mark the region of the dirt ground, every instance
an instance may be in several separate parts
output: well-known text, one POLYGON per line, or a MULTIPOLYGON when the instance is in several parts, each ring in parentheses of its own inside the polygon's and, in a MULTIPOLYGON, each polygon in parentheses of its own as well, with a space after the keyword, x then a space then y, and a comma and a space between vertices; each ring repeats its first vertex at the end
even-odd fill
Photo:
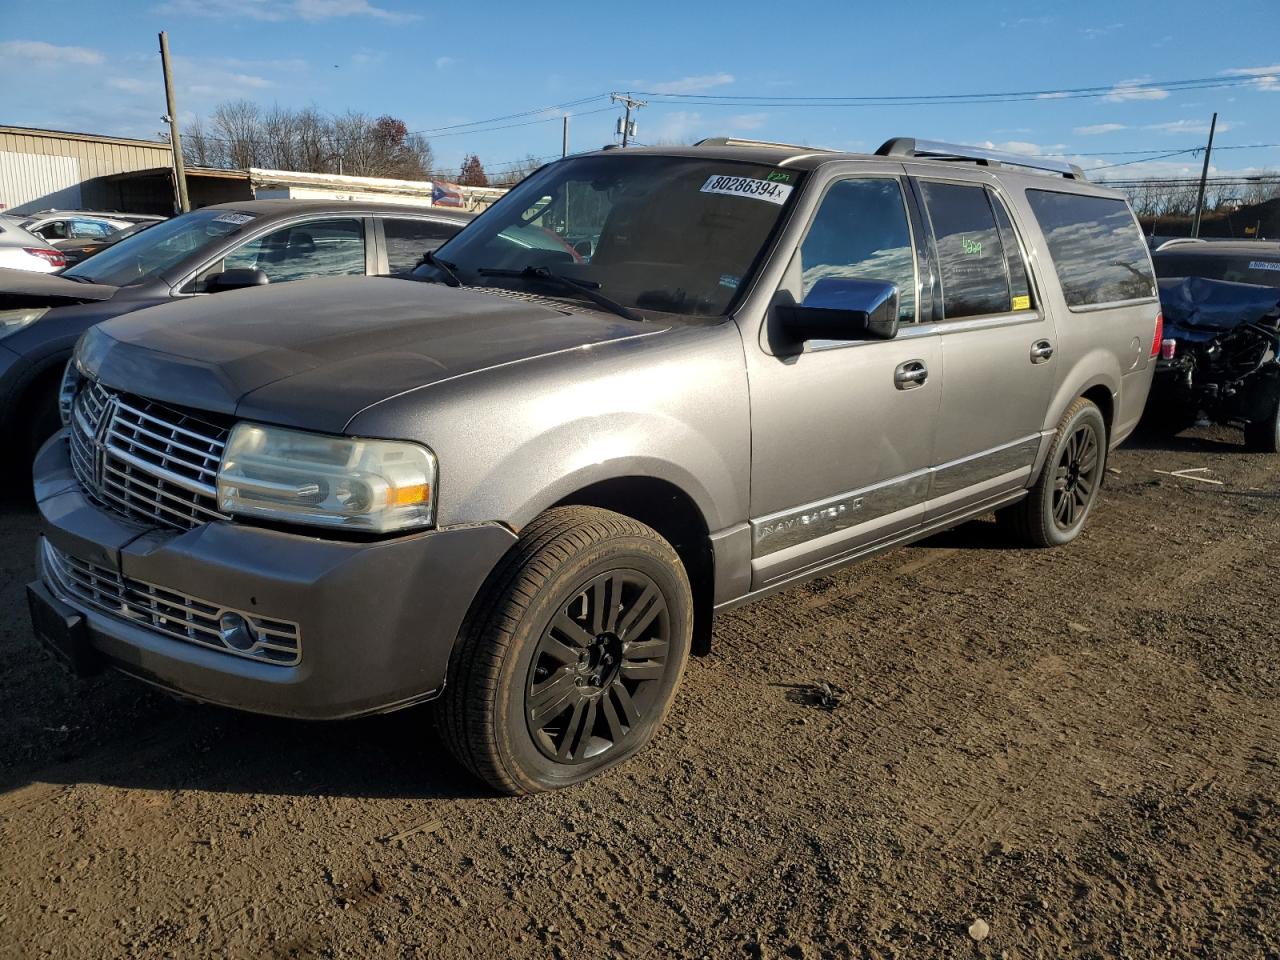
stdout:
POLYGON ((70 680, 33 645, 22 586, 31 576, 36 523, 29 504, 0 504, 0 956, 9 957, 683 957, 1280 957, 1280 687, 1276 575, 1280 568, 1280 458, 1245 454, 1232 433, 1201 431, 1183 439, 1120 450, 1087 534, 1066 550, 1013 550, 982 520, 738 610, 718 622, 713 655, 692 663, 671 720, 652 747, 621 769, 581 788, 528 799, 495 798, 466 777, 438 748, 425 709, 334 725, 307 725, 182 704, 119 676, 70 680), (1217 485, 1160 473, 1201 466, 1217 485), (990 932, 980 941, 968 932, 978 919, 990 932))

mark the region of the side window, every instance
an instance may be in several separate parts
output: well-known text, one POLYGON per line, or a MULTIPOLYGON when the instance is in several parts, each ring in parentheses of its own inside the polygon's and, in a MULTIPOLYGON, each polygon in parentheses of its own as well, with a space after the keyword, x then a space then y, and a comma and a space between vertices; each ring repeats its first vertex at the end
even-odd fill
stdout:
POLYGON ((806 297, 818 280, 832 277, 894 282, 899 288, 899 314, 903 322, 914 322, 916 306, 916 277, 913 247, 902 188, 897 179, 866 178, 838 181, 829 188, 800 249, 803 292, 806 297))
POLYGON ((91 220, 77 219, 72 222, 72 235, 77 239, 90 238, 101 238, 107 236, 110 231, 108 226, 104 222, 91 220))
POLYGON ((220 269, 258 269, 266 273, 272 283, 284 282, 320 276, 362 275, 366 272, 364 228, 361 220, 352 218, 308 222, 285 227, 253 240, 227 254, 220 269))
POLYGON ((1013 311, 1030 309, 1033 305, 1027 270, 1012 222, 1003 202, 999 196, 988 190, 989 200, 995 214, 1000 239, 1004 250, 1010 294, 1009 309, 1013 311))
POLYGON ((426 251, 433 251, 457 231, 458 227, 436 221, 405 219, 383 219, 389 271, 395 273, 411 271, 419 262, 426 251))
POLYGON ((1077 307, 1155 297, 1156 289, 1147 247, 1127 203, 1123 200, 1043 190, 1029 189, 1025 194, 1043 233, 1068 306, 1077 307))
POLYGON ((53 220, 42 225, 33 232, 45 239, 50 241, 68 239, 72 236, 69 222, 64 220, 53 220))
POLYGON ((938 257, 945 319, 952 320, 981 315, 1006 313, 1012 310, 1007 262, 993 210, 984 186, 922 181, 920 185, 933 230, 938 257))

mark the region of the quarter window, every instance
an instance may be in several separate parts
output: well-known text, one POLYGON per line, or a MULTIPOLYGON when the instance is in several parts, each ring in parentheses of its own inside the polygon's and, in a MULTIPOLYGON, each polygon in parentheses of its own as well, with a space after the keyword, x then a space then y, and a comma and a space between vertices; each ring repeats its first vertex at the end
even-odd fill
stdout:
POLYGON ((950 320, 983 315, 1006 313, 1014 309, 1010 288, 1009 266, 993 209, 984 186, 922 181, 921 188, 933 230, 938 257, 945 319, 950 320))
POLYGON ((358 219, 335 219, 295 224, 272 232, 247 243, 226 255, 221 269, 259 269, 274 283, 320 276, 362 275, 366 272, 364 230, 363 223, 358 219))
POLYGON ((421 260, 425 252, 434 250, 457 231, 457 227, 436 221, 405 219, 384 219, 383 224, 387 251, 388 267, 391 274, 411 271, 421 260))
POLYGON ((1126 202, 1118 199, 1041 190, 1027 190, 1027 199, 1043 233, 1068 306, 1078 307, 1154 297, 1156 290, 1149 256, 1136 222, 1126 202))
POLYGON ((827 192, 800 249, 803 293, 806 297, 817 280, 834 277, 893 282, 899 289, 899 315, 903 322, 914 322, 916 301, 916 278, 912 242, 901 185, 894 179, 865 178, 837 181, 827 192))

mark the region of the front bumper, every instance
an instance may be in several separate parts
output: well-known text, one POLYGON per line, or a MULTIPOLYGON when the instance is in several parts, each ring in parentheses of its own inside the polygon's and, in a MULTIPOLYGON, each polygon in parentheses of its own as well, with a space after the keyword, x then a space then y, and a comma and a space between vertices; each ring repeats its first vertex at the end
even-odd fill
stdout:
POLYGON ((377 542, 351 543, 218 521, 183 532, 143 528, 93 504, 84 494, 72 474, 64 431, 47 443, 35 460, 36 496, 45 539, 61 554, 130 579, 160 586, 217 605, 299 625, 301 660, 290 666, 253 660, 165 635, 145 624, 97 608, 62 591, 47 567, 43 543, 38 554, 41 580, 47 591, 85 618, 91 649, 106 665, 182 695, 243 710, 290 717, 322 719, 381 712, 433 697, 444 685, 449 655, 468 608, 491 570, 517 537, 500 524, 482 524, 424 532, 377 542))

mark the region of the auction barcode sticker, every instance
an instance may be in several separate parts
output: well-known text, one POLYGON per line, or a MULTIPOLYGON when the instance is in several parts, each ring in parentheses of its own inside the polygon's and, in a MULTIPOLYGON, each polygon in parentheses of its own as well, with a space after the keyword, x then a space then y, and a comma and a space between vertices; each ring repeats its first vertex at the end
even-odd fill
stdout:
POLYGON ((749 197, 780 205, 785 202, 793 187, 789 184, 774 182, 762 179, 723 175, 712 175, 699 192, 749 197))

